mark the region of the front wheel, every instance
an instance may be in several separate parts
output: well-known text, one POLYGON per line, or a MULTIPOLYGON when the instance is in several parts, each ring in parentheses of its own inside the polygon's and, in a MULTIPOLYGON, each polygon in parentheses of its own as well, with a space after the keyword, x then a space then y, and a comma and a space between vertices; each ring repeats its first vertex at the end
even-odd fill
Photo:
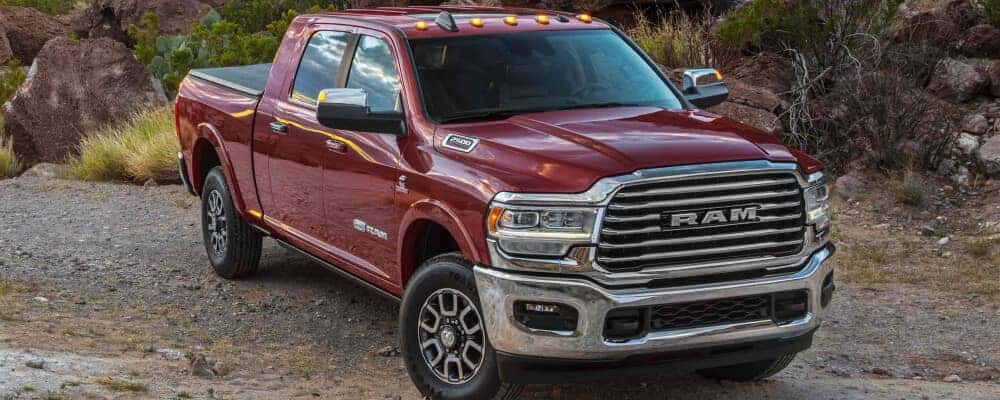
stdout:
POLYGON ((262 248, 262 235, 246 222, 242 218, 233 205, 232 198, 221 167, 216 166, 207 174, 202 194, 202 221, 203 239, 211 264, 218 275, 227 279, 243 278, 257 271, 262 248))
POLYGON ((794 360, 796 353, 790 353, 777 358, 735 365, 702 370, 698 371, 699 374, 709 378, 739 381, 752 381, 765 379, 776 374, 784 369, 794 360))
POLYGON ((457 254, 448 254, 430 259, 421 266, 413 277, 404 295, 400 311, 401 350, 411 379, 422 394, 433 399, 515 399, 520 393, 523 386, 500 382, 495 352, 488 340, 473 272, 470 265, 457 254))

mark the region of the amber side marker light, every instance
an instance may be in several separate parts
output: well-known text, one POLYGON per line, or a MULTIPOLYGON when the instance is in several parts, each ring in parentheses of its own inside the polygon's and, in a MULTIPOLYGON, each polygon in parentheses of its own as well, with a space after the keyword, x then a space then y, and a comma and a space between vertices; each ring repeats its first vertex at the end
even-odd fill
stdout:
POLYGON ((422 31, 426 31, 429 27, 428 23, 424 21, 420 21, 416 22, 415 27, 416 29, 422 31))
POLYGON ((593 20, 591 15, 587 14, 581 14, 577 16, 578 20, 584 23, 591 23, 593 20))
POLYGON ((470 24, 474 27, 480 28, 484 26, 484 22, 482 18, 473 18, 470 20, 470 24))
POLYGON ((506 24, 512 26, 514 26, 518 24, 517 19, 515 16, 508 16, 504 18, 505 25, 506 24))
POLYGON ((500 207, 496 207, 491 209, 488 218, 488 228, 490 232, 497 232, 498 222, 504 210, 500 207))
POLYGON ((535 17, 536 22, 540 24, 545 25, 549 24, 550 22, 549 16, 544 14, 540 14, 535 17))

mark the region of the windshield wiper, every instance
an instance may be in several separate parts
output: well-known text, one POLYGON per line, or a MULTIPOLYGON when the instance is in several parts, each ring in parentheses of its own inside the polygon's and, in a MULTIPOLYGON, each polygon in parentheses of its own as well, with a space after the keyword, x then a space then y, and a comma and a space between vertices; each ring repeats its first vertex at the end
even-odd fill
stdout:
POLYGON ((439 123, 446 123, 467 121, 482 120, 497 119, 506 118, 523 112, 521 111, 513 110, 488 109, 490 110, 475 110, 455 113, 447 115, 439 119, 439 123))
POLYGON ((607 103, 586 104, 574 105, 567 107, 561 109, 566 110, 575 109, 596 108, 604 108, 627 107, 642 107, 647 105, 635 103, 613 102, 605 102, 607 103))

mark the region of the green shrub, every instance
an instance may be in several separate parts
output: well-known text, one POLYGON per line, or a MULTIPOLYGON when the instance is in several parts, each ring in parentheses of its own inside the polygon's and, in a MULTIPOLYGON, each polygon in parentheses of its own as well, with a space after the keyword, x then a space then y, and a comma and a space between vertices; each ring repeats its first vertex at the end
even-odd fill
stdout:
POLYGON ((10 60, 5 68, 0 69, 0 106, 7 102, 8 99, 13 96, 16 91, 23 83, 26 79, 26 74, 22 68, 20 62, 16 59, 10 60))
POLYGON ((131 181, 140 182, 152 179, 156 181, 170 181, 176 179, 176 156, 179 146, 174 130, 173 117, 172 113, 167 107, 138 113, 121 126, 111 127, 100 131, 83 139, 79 147, 79 155, 69 160, 68 171, 71 177, 82 180, 97 181, 131 181))
POLYGON ((1000 27, 1000 0, 975 0, 974 2, 987 20, 987 21, 995 26, 1000 27))
POLYGON ((75 0, 0 0, 0 5, 26 7, 34 8, 44 13, 53 15, 66 13, 73 9, 76 2, 75 0))

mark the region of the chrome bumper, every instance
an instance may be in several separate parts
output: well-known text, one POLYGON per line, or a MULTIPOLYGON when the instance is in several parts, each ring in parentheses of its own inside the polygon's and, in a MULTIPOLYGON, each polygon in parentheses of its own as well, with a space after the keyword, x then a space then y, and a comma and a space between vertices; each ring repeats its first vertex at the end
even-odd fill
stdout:
POLYGON ((685 349, 788 337, 804 334, 819 326, 823 280, 833 268, 828 260, 832 254, 832 247, 824 247, 811 255, 805 268, 792 275, 748 281, 658 289, 633 289, 611 290, 580 278, 540 277, 477 266, 474 270, 489 338, 495 350, 508 354, 567 359, 620 359, 636 354, 685 349), (809 293, 808 311, 803 318, 781 325, 769 320, 668 331, 651 332, 642 337, 622 342, 612 342, 604 339, 604 321, 608 312, 616 308, 649 306, 781 292, 804 289, 809 293), (514 301, 530 301, 560 303, 572 306, 580 313, 577 328, 572 332, 539 331, 523 326, 513 318, 514 301))

